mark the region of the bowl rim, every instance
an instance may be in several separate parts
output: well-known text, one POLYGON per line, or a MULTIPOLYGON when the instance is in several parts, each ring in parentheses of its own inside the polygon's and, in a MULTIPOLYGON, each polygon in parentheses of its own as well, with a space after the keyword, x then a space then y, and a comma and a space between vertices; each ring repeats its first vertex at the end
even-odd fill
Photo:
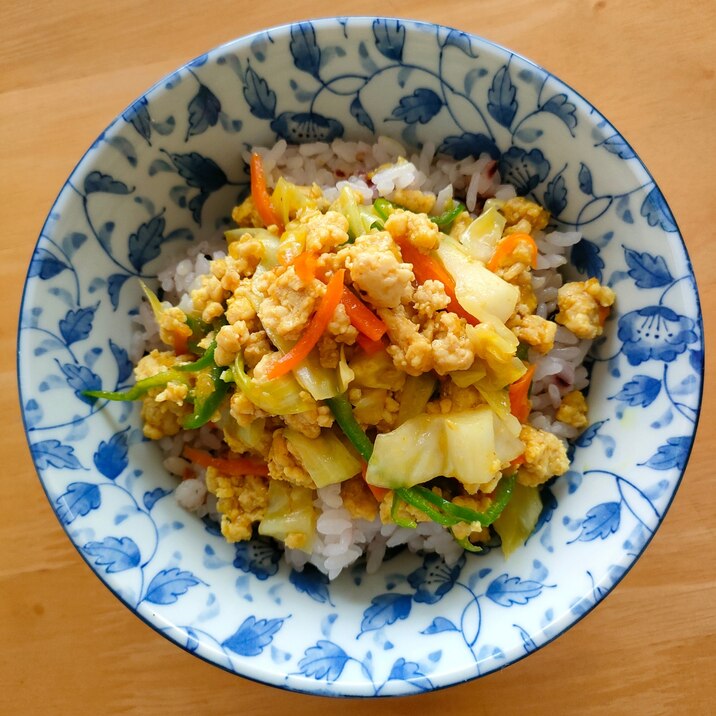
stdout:
MULTIPOLYGON (((692 277, 693 299, 697 313, 696 321, 702 338, 701 348, 705 359, 706 347, 703 317, 699 290, 691 259, 678 222, 657 182, 644 162, 621 131, 589 100, 571 85, 538 63, 516 51, 483 36, 448 25, 423 20, 386 15, 360 15, 308 17, 261 29, 223 42, 188 60, 156 81, 116 114, 81 155, 62 184, 51 204, 30 255, 34 255, 52 217, 53 211, 73 176, 101 137, 115 125, 126 111, 153 92, 161 89, 172 75, 186 72, 196 60, 221 50, 249 45, 254 38, 266 33, 288 34, 292 27, 308 22, 318 26, 330 27, 344 19, 354 23, 371 23, 376 20, 394 21, 419 29, 437 29, 460 32, 478 43, 514 57, 537 70, 567 89, 577 97, 623 141, 633 154, 640 167, 659 190, 676 228, 669 242, 679 239, 684 262, 692 277)), ((30 448, 30 439, 24 405, 21 379, 20 330, 28 296, 29 263, 22 290, 16 335, 16 380, 23 430, 35 472, 55 518, 80 557, 108 591, 134 616, 172 644, 198 659, 235 676, 266 686, 286 691, 330 698, 351 698, 374 699, 394 698, 406 695, 401 693, 357 694, 326 692, 322 690, 297 687, 287 682, 272 683, 230 668, 179 643, 170 634, 131 605, 103 579, 98 570, 71 536, 67 525, 60 519, 30 448)), ((614 591, 641 558, 664 521, 679 490, 691 456, 698 431, 703 401, 705 361, 702 361, 699 373, 700 381, 693 427, 683 467, 675 480, 672 492, 656 525, 624 570, 597 600, 558 631, 528 652, 518 655, 503 666, 466 678, 435 686, 423 693, 428 693, 475 681, 507 668, 549 645, 584 619, 614 591)))

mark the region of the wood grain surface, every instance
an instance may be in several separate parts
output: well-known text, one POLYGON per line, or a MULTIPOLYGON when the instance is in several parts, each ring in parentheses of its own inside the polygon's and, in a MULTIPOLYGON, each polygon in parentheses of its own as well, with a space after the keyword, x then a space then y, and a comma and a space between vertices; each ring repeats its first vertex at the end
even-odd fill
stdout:
MULTIPOLYGON (((509 47, 544 66, 589 98, 624 134, 653 173, 677 218, 696 270, 708 337, 713 333, 716 308, 715 115, 716 3, 666 0, 454 0, 449 3, 436 0, 366 0, 359 5, 341 0, 246 1, 88 0, 3 0, 0 27, 0 299, 5 319, 0 324, 0 386, 4 409, 0 429, 3 493, 0 532, 0 714, 290 714, 297 716, 335 708, 342 714, 462 713, 467 714, 711 714, 716 693, 716 549, 716 481, 710 467, 709 446, 716 436, 714 385, 707 380, 699 435, 681 487, 663 525, 642 558, 613 593, 594 612, 546 648, 507 669, 471 683, 427 695, 392 700, 335 702, 284 692, 234 677, 189 655, 156 634, 125 609, 91 572, 65 537, 38 483, 22 430, 15 379, 16 325, 24 278, 35 241, 59 188, 87 147, 116 114, 164 74, 211 47, 249 32, 295 20, 333 15, 386 14, 451 24, 509 47)), ((712 372, 713 353, 707 349, 707 376, 712 372)))

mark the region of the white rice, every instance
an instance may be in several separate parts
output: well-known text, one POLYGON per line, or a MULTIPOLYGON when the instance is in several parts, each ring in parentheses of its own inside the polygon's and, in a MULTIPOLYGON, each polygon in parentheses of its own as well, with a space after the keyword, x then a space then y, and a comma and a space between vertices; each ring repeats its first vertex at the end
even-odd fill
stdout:
MULTIPOLYGON (((469 211, 474 212, 483 199, 493 196, 504 200, 517 196, 513 185, 501 184, 496 162, 487 155, 457 161, 435 155, 435 145, 427 142, 418 153, 409 153, 398 141, 381 136, 375 144, 339 140, 291 146, 282 140, 270 148, 253 148, 261 154, 269 188, 282 176, 296 184, 319 184, 328 200, 334 200, 345 185, 359 192, 367 203, 381 196, 389 199, 399 189, 415 189, 436 193, 435 213, 440 213, 453 196, 463 197, 469 211)), ((412 551, 428 550, 439 553, 449 565, 455 563, 463 552, 448 530, 433 522, 419 523, 415 530, 373 520, 352 519, 341 498, 339 484, 318 489, 315 504, 318 513, 317 526, 311 554, 295 549, 285 549, 285 561, 298 570, 311 563, 332 579, 365 554, 367 572, 377 571, 388 548, 405 545, 412 551)), ((535 366, 530 423, 566 439, 575 438, 579 431, 554 419, 564 394, 587 386, 587 370, 581 365, 590 345, 559 325, 553 350, 544 356, 530 348, 528 358, 535 366)), ((206 426, 198 431, 187 431, 175 437, 158 441, 166 456, 164 464, 167 470, 184 479, 173 493, 183 507, 217 519, 216 499, 205 490, 204 472, 181 457, 183 446, 188 443, 218 450, 223 443, 214 430, 206 426)), ((562 278, 556 269, 567 262, 567 250, 581 239, 580 233, 555 231, 535 236, 539 254, 532 281, 538 303, 536 313, 545 319, 554 313, 562 278)), ((190 293, 209 270, 209 260, 224 256, 223 246, 202 243, 190 249, 185 258, 159 274, 159 283, 167 298, 186 310, 191 308, 190 293)), ((135 319, 139 328, 130 356, 137 361, 144 350, 157 344, 158 334, 151 310, 144 303, 135 319)))

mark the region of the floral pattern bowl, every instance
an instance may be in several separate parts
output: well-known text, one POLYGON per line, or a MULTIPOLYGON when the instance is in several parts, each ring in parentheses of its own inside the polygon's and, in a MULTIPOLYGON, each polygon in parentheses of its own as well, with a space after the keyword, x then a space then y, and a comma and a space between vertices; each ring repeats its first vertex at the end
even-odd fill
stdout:
POLYGON ((549 73, 509 51, 454 29, 393 18, 356 18, 303 22, 243 38, 203 55, 155 85, 102 132, 64 185, 41 233, 29 268, 21 313, 18 350, 20 393, 28 441, 44 490, 72 542, 96 574, 139 617, 187 651, 242 676, 284 688, 317 694, 361 696, 409 694, 444 687, 503 668, 548 643, 592 609, 621 579, 652 538, 677 490, 694 438, 702 387, 703 336, 697 291, 689 260, 675 221, 658 187, 625 139, 584 98, 549 73), (581 231, 584 238, 571 251, 571 270, 580 277, 593 276, 615 288, 618 305, 591 357, 590 425, 571 447, 571 471, 543 490, 544 507, 535 534, 506 562, 498 550, 466 555, 452 568, 434 556, 393 555, 374 576, 355 567, 330 584, 317 571, 290 571, 270 541, 227 545, 213 526, 183 511, 171 497, 174 481, 162 468, 158 447, 142 439, 138 407, 93 400, 81 391, 130 384, 131 319, 141 301, 137 277, 149 282, 192 242, 220 232, 248 182, 240 151, 255 144, 369 137, 386 133, 415 148, 428 139, 456 158, 488 151, 498 161, 503 178, 547 207, 560 225, 581 231))

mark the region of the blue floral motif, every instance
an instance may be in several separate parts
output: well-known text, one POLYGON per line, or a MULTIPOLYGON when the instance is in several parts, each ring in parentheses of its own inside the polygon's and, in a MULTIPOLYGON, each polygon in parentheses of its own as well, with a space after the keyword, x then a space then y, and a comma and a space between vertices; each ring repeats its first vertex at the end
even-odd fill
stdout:
POLYGON ((344 134, 343 124, 338 121, 313 112, 284 112, 271 122, 271 127, 276 134, 290 143, 323 142, 330 142, 344 134))
POLYGON ((331 603, 328 585, 329 583, 328 577, 311 564, 307 564, 301 572, 292 569, 289 576, 289 580, 299 592, 305 593, 315 601, 321 603, 331 603))
POLYGON ((342 648, 332 642, 325 640, 319 640, 314 647, 307 649, 303 658, 299 661, 298 666, 303 675, 321 680, 334 681, 338 679, 350 657, 346 653, 342 648))
POLYGON ((666 286, 674 282, 674 280, 663 257, 661 256, 655 256, 646 252, 638 252, 625 247, 625 258, 629 269, 628 274, 635 282, 639 288, 654 288, 666 286))
POLYGON ((263 581, 276 574, 278 570, 278 563, 283 553, 273 539, 258 537, 249 542, 240 542, 236 544, 233 565, 242 571, 251 573, 258 579, 263 581))
POLYGON ((679 355, 686 351, 687 347, 698 340, 694 330, 695 326, 693 319, 678 314, 668 307, 656 305, 628 312, 619 319, 618 337, 623 343, 623 351, 631 365, 635 366, 651 360, 671 362, 679 355))
POLYGON ((88 555, 93 558, 97 565, 104 567, 107 573, 115 573, 134 568, 139 565, 141 557, 138 546, 130 537, 122 537, 118 539, 114 537, 107 537, 100 542, 89 542, 83 548, 88 555))
POLYGON ((528 194, 547 178, 550 170, 550 164, 539 149, 533 149, 529 152, 518 147, 511 147, 508 151, 502 154, 499 166, 501 175, 504 181, 511 183, 516 189, 519 194, 528 194))
POLYGON ((458 579, 465 562, 464 556, 460 558, 456 564, 449 566, 437 554, 428 554, 424 557, 422 566, 408 576, 408 583, 416 590, 413 599, 417 602, 429 604, 435 604, 452 589, 458 579))
POLYGON ((93 461, 99 472, 109 479, 114 480, 121 474, 128 464, 128 454, 127 435, 129 426, 113 435, 108 442, 101 441, 93 457, 93 461))
POLYGON ((150 582, 144 595, 143 600, 155 604, 172 604, 176 602, 179 597, 187 592, 190 588, 199 584, 201 581, 190 572, 174 567, 166 570, 162 570, 155 575, 150 582))
POLYGON ((262 653, 263 649, 273 641, 273 637, 281 628, 285 619, 257 619, 253 616, 249 616, 242 623, 234 634, 229 637, 223 642, 222 646, 241 656, 256 656, 262 653))
POLYGON ((622 401, 630 406, 648 407, 658 396, 661 389, 661 381, 652 377, 643 375, 638 375, 623 385, 622 390, 612 398, 622 401))

